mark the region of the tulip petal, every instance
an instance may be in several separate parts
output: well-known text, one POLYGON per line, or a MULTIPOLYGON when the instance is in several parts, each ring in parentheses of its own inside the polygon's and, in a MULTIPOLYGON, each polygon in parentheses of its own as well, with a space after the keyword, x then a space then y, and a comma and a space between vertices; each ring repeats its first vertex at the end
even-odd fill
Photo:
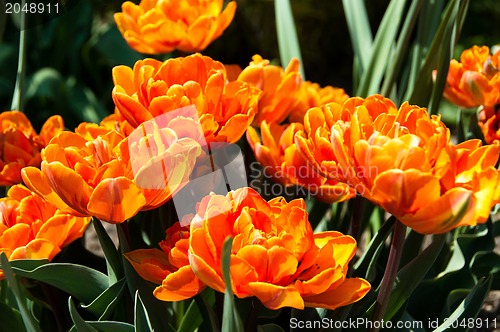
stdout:
POLYGON ((371 287, 369 283, 365 280, 360 278, 347 278, 342 284, 335 288, 322 293, 321 294, 309 296, 304 298, 305 304, 310 307, 323 308, 334 310, 337 308, 357 301, 367 294, 371 287))
POLYGON ((93 191, 88 204, 88 212, 101 220, 113 223, 120 223, 132 217, 145 205, 146 201, 140 190, 137 187, 129 178, 122 177, 110 178, 102 180, 93 191))
POLYGON ((180 269, 175 272, 171 273, 163 280, 162 285, 156 288, 153 294, 157 299, 165 301, 181 301, 195 296, 203 291, 205 287, 203 283, 198 279, 189 265, 180 268, 180 269))
POLYGON ((298 309, 304 309, 304 301, 299 292, 295 288, 291 287, 285 287, 263 282, 255 282, 247 284, 247 288, 263 303, 263 305, 272 310, 276 310, 283 307, 290 307, 298 309))
POLYGON ((160 285, 170 272, 168 257, 166 253, 157 249, 139 249, 124 254, 125 258, 129 261, 136 271, 143 279, 154 283, 160 285))

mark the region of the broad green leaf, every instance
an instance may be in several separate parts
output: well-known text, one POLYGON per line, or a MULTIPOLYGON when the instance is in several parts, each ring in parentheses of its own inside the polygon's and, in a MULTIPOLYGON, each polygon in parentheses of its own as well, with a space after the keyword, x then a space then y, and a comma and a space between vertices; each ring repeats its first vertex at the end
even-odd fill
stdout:
POLYGON ((300 62, 300 72, 303 80, 305 80, 305 74, 303 68, 303 63, 299 44, 290 2, 290 0, 275 0, 275 6, 276 26, 280 58, 282 67, 286 67, 292 58, 297 58, 300 62))
MULTIPOLYGON (((172 320, 171 311, 171 304, 157 299, 153 296, 153 292, 156 286, 140 277, 130 263, 123 256, 123 265, 129 291, 132 297, 135 297, 135 293, 138 291, 141 297, 141 299, 149 315, 151 325, 155 331, 176 331, 168 322, 172 320)), ((120 225, 117 229, 119 238, 120 248, 122 254, 130 251, 129 245, 122 229, 120 225)))
POLYGON ((103 292, 108 288, 108 278, 105 274, 85 266, 67 263, 50 263, 31 269, 24 269, 13 266, 12 269, 16 275, 25 277, 44 282, 62 290, 75 297, 79 300, 85 303, 90 303, 103 292))
POLYGON ((373 44, 370 58, 367 66, 364 71, 358 88, 356 91, 356 95, 363 97, 379 92, 381 82, 389 60, 391 49, 395 41, 396 36, 398 32, 401 19, 403 15, 403 11, 406 5, 406 0, 392 0, 389 5, 380 24, 373 44))
POLYGON ((87 305, 82 305, 82 307, 93 314, 101 320, 105 320, 109 318, 113 311, 117 302, 121 300, 121 296, 125 288, 126 279, 122 277, 122 279, 107 289, 102 293, 93 301, 87 305))
POLYGON ((461 303, 455 311, 448 317, 446 321, 433 331, 438 332, 445 331, 453 325, 453 331, 464 331, 469 330, 458 324, 454 324, 454 322, 460 322, 464 319, 469 318, 475 318, 480 310, 487 295, 490 289, 492 277, 483 278, 478 282, 467 296, 461 303))
POLYGON ((26 329, 22 322, 23 322, 22 317, 19 311, 15 309, 10 306, 0 302, 0 323, 1 321, 0 331, 10 331, 19 332, 26 331, 26 329))
POLYGON ((134 322, 135 332, 148 332, 153 330, 150 321, 148 313, 139 295, 138 291, 136 291, 134 306, 134 322))
POLYGON ((365 0, 342 0, 344 11, 355 56, 358 68, 356 77, 361 77, 364 71, 368 66, 371 54, 373 38, 364 1, 365 0))
POLYGON ((75 327, 78 332, 98 332, 98 330, 97 330, 90 325, 81 317, 76 308, 71 297, 69 297, 68 300, 68 305, 71 318, 75 327))
POLYGON ((123 278, 124 275, 123 270, 122 261, 121 257, 109 235, 106 231, 101 221, 94 217, 92 217, 92 224, 95 230, 100 244, 105 256, 106 260, 107 267, 109 279, 109 286, 115 284, 118 280, 123 278))
POLYGON ((384 316, 384 320, 390 320, 403 305, 427 273, 435 261, 443 247, 445 240, 445 235, 435 236, 435 237, 431 245, 428 246, 421 254, 416 257, 399 271, 396 277, 395 284, 388 303, 387 309, 384 316))
POLYGON ((31 313, 28 308, 26 304, 26 297, 22 292, 21 287, 18 282, 15 275, 13 270, 4 252, 0 253, 0 258, 1 268, 4 274, 4 278, 7 280, 10 287, 16 298, 17 303, 20 311, 23 322, 26 328, 26 330, 36 332, 41 331, 38 323, 35 318, 31 313))
POLYGON ((234 297, 232 290, 232 286, 230 274, 230 264, 232 248, 232 236, 225 239, 222 250, 222 270, 226 287, 224 298, 224 305, 222 323, 222 332, 243 332, 244 330, 242 322, 240 318, 235 304, 234 297))
POLYGON ((194 300, 188 308, 179 327, 178 332, 187 332, 192 331, 199 327, 203 322, 204 329, 210 332, 214 332, 220 330, 217 318, 213 308, 215 301, 215 295, 212 289, 207 288, 204 292, 195 296, 194 300))

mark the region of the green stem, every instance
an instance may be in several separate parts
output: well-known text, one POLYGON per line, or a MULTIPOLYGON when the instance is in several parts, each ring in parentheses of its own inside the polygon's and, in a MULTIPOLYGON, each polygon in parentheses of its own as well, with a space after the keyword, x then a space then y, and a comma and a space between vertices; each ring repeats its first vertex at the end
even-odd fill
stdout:
POLYGON ((353 205, 354 209, 353 211, 352 218, 350 226, 350 235, 358 242, 361 235, 362 222, 365 203, 365 199, 361 196, 356 196, 353 200, 353 205))
MULTIPOLYGON (((26 16, 24 11, 21 11, 20 15, 20 36, 19 43, 18 66, 16 80, 15 88, 11 106, 11 110, 15 110, 24 111, 24 97, 25 75, 25 60, 26 56, 25 52, 26 42, 26 16)), ((22 0, 21 4, 21 8, 24 8, 26 1, 22 0)))
POLYGON ((184 317, 185 311, 185 301, 176 301, 178 302, 173 302, 173 308, 176 314, 177 323, 177 327, 180 327, 184 317))
MULTIPOLYGON (((380 288, 371 321, 380 321, 383 319, 392 291, 402 254, 406 233, 406 226, 396 219, 390 250, 389 257, 383 279, 380 288)), ((374 328, 370 330, 376 332, 380 330, 380 328, 374 328)))

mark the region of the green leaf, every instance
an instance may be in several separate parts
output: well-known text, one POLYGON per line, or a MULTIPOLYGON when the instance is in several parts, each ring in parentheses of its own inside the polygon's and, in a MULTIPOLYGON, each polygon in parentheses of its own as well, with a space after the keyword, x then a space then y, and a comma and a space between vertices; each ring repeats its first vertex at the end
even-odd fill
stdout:
POLYGON ((403 101, 409 100, 410 97, 415 88, 417 79, 425 59, 426 54, 428 54, 429 48, 437 33, 441 19, 444 3, 448 0, 434 0, 433 2, 425 0, 419 16, 417 32, 415 41, 413 45, 411 57, 411 65, 409 69, 407 86, 405 90, 401 91, 403 101))
POLYGON ((11 266, 4 252, 0 253, 0 258, 1 268, 4 274, 4 278, 8 281, 10 287, 16 298, 17 303, 20 310, 21 316, 24 324, 27 330, 35 332, 41 331, 38 323, 28 308, 26 304, 26 296, 23 295, 21 288, 14 274, 13 268, 11 266))
POLYGON ((138 291, 137 290, 135 296, 134 313, 135 311, 134 320, 135 332, 148 332, 153 330, 150 321, 147 310, 144 305, 141 299, 138 291))
POLYGON ((76 308, 71 297, 69 297, 68 300, 68 305, 71 318, 78 332, 99 332, 85 321, 80 315, 76 309, 76 308))
POLYGON ((224 298, 224 305, 222 323, 222 332, 240 332, 244 331, 243 325, 238 313, 237 309, 235 305, 234 296, 232 290, 232 285, 230 275, 230 264, 232 249, 232 237, 227 237, 224 241, 222 252, 222 270, 226 287, 224 298))
POLYGON ((410 39, 421 8, 425 0, 417 0, 412 2, 408 11, 399 37, 398 38, 396 49, 389 61, 383 84, 381 90, 381 94, 388 97, 391 93, 397 74, 398 74, 405 59, 405 56, 410 39))
POLYGON ((379 253, 384 244, 384 243, 387 238, 391 233, 396 219, 393 216, 384 223, 375 236, 371 241, 367 249, 363 254, 361 258, 357 261, 353 268, 353 276, 357 276, 362 277, 369 278, 369 268, 372 262, 376 262, 379 253))
POLYGON ((124 276, 121 256, 115 246, 109 235, 104 228, 101 221, 94 217, 92 217, 92 224, 95 230, 98 237, 99 242, 104 253, 106 260, 110 286, 116 283, 120 278, 121 280, 124 276))
POLYGON ((461 4, 468 3, 468 1, 463 1, 459 2, 455 2, 452 13, 453 19, 448 21, 445 28, 442 47, 439 50, 439 54, 437 62, 437 74, 428 108, 429 113, 434 115, 438 113, 439 107, 447 79, 448 71, 451 58, 456 40, 456 36, 455 36, 457 28, 456 19, 458 16, 461 4))
MULTIPOLYGON (((155 331, 171 331, 175 330, 168 323, 172 320, 171 311, 171 304, 157 299, 153 296, 153 292, 156 286, 140 277, 130 263, 122 256, 124 271, 129 291, 132 297, 135 297, 135 293, 138 291, 142 301, 149 314, 150 322, 155 331)), ((129 245, 122 229, 120 225, 117 228, 121 252, 125 253, 130 251, 129 245)))
MULTIPOLYGON (((114 321, 86 321, 87 324, 96 330, 100 332, 134 332, 134 326, 130 324, 122 322, 114 321)), ((79 331, 76 327, 70 328, 70 332, 74 332, 79 331)))
POLYGON ((374 41, 370 58, 367 66, 363 73, 359 87, 356 91, 356 95, 363 97, 379 92, 381 82, 389 60, 391 49, 395 41, 396 36, 398 32, 400 23, 406 3, 406 0, 392 0, 389 5, 380 24, 374 41))
POLYGON ((90 303, 103 292, 108 288, 108 277, 102 273, 85 266, 67 263, 51 263, 42 265, 33 269, 25 269, 16 267, 18 261, 14 261, 12 269, 16 275, 25 277, 44 282, 62 290, 75 297, 79 300, 86 303, 90 303))
POLYGON ((194 300, 188 308, 179 326, 178 332, 187 332, 192 331, 199 327, 203 322, 203 327, 210 332, 214 332, 220 330, 216 315, 213 309, 212 309, 215 302, 215 295, 212 289, 207 288, 204 292, 195 296, 194 300))
POLYGON ((12 331, 17 332, 22 331, 26 331, 26 329, 22 322, 22 317, 19 311, 1 302, 0 303, 0 323, 1 321, 0 331, 12 331))
POLYGON ((306 80, 303 68, 303 63, 293 16, 292 10, 290 4, 290 0, 275 0, 275 6, 276 26, 281 64, 285 68, 293 57, 297 58, 300 62, 300 72, 303 80, 306 80))
POLYGON ((490 289, 492 278, 488 277, 489 278, 482 278, 474 287, 464 300, 460 304, 456 310, 449 316, 447 320, 436 329, 435 328, 434 332, 438 332, 445 331, 453 325, 453 331, 465 331, 469 329, 465 328, 459 324, 456 326, 452 323, 456 322, 460 322, 464 319, 471 318, 475 318, 481 308, 488 293, 490 289))
POLYGON ((125 288, 126 281, 124 277, 122 279, 107 289, 102 293, 93 301, 87 305, 82 305, 82 307, 93 314, 97 317, 99 321, 104 320, 110 317, 125 288))
POLYGON ((432 72, 436 67, 439 60, 440 49, 445 45, 450 45, 451 34, 447 34, 447 29, 449 29, 450 24, 455 21, 458 11, 456 6, 457 0, 451 0, 445 11, 445 13, 425 58, 423 65, 417 63, 418 68, 417 70, 418 76, 416 79, 413 91, 407 91, 411 95, 409 99, 410 103, 423 106, 427 105, 430 97, 429 91, 432 91, 432 72))
POLYGON ((396 277, 394 288, 391 294, 386 311, 384 316, 384 320, 389 320, 397 313, 425 276, 435 261, 443 247, 445 240, 445 235, 440 235, 435 237, 431 245, 430 245, 420 254, 411 261, 399 271, 396 277))
POLYGON ((361 77, 364 71, 367 67, 371 56, 372 44, 373 39, 367 14, 364 0, 342 0, 342 2, 349 31, 355 56, 358 60, 358 68, 359 68, 357 77, 361 77))

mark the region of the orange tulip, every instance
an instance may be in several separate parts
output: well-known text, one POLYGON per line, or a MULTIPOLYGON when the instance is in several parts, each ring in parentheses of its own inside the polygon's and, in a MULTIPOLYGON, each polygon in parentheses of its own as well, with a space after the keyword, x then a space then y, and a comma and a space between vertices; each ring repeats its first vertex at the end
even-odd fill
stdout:
POLYGON ((476 46, 466 50, 461 54, 460 61, 451 60, 447 79, 447 83, 444 92, 444 96, 451 102, 461 107, 468 108, 476 107, 483 105, 487 107, 492 106, 500 102, 500 86, 495 86, 494 81, 500 81, 500 51, 497 51, 494 55, 490 55, 490 51, 488 47, 484 46, 476 46))
POLYGON ((174 131, 167 126, 160 129, 155 122, 149 121, 140 126, 136 132, 125 138, 114 130, 93 139, 87 140, 76 133, 64 132, 52 140, 50 144, 43 150, 41 170, 31 167, 23 169, 23 178, 27 186, 61 208, 68 206, 81 215, 92 216, 111 223, 120 223, 134 216, 138 211, 155 208, 169 199, 187 180, 201 149, 198 143, 189 138, 178 138, 174 131))
POLYGON ((478 124, 483 134, 485 141, 489 144, 495 141, 500 141, 500 109, 497 109, 497 107, 481 107, 478 116, 478 120, 479 120, 478 124))
POLYGON ((324 175, 350 184, 362 195, 379 205, 409 227, 423 234, 443 233, 460 226, 485 222, 490 210, 500 199, 500 194, 496 188, 500 185, 500 172, 494 167, 499 157, 499 144, 481 147, 479 141, 468 141, 456 146, 451 144, 449 131, 437 116, 429 117, 425 109, 404 103, 398 111, 391 101, 380 96, 373 96, 364 100, 360 98, 351 98, 341 106, 330 106, 308 110, 305 121, 305 133, 299 133, 295 136, 299 151, 324 175))
POLYGON ((367 281, 357 278, 346 278, 347 265, 356 252, 356 241, 351 237, 332 231, 314 234, 309 223, 304 200, 298 199, 288 203, 281 197, 266 201, 251 188, 243 188, 229 193, 225 196, 212 194, 204 198, 198 207, 197 212, 191 223, 189 243, 189 260, 191 267, 198 278, 208 286, 220 292, 224 292, 225 286, 221 269, 221 252, 224 239, 230 235, 234 238, 232 247, 230 269, 232 288, 235 295, 240 298, 255 296, 268 308, 274 310, 284 307, 302 309, 306 306, 334 309, 358 301, 369 291, 370 285, 367 281))
POLYGON ((356 193, 355 190, 346 184, 342 183, 326 178, 318 173, 313 167, 297 150, 294 140, 294 135, 305 128, 299 123, 292 123, 288 125, 269 124, 264 120, 261 125, 261 131, 262 141, 259 137, 255 129, 251 127, 247 130, 247 139, 256 157, 257 161, 261 164, 266 175, 285 186, 290 186, 297 185, 303 187, 308 190, 310 194, 322 201, 329 203, 340 202, 354 197, 356 193))
POLYGON ((207 142, 224 142, 233 143, 239 140, 254 118, 260 91, 246 83, 237 81, 227 83, 225 68, 223 64, 208 57, 197 54, 182 58, 172 58, 162 63, 156 60, 149 59, 138 61, 133 69, 125 66, 118 66, 113 69, 113 77, 115 85, 113 92, 113 99, 119 112, 130 125, 135 128, 140 124, 153 118, 190 105, 195 106, 207 142))
POLYGON ((63 130, 64 126, 62 118, 56 115, 51 117, 45 122, 39 135, 37 135, 30 122, 23 113, 16 111, 0 112, 0 186, 10 186, 22 182, 21 173, 22 168, 28 166, 40 167, 41 159, 39 151, 49 143, 50 139, 63 130))
POLYGON ((223 0, 141 0, 139 6, 127 0, 122 6, 122 13, 116 13, 114 17, 118 28, 129 45, 138 52, 149 54, 167 53, 177 50, 190 53, 204 50, 209 44, 219 37, 232 21, 236 8, 236 2, 231 0, 223 11, 223 0))
MULTIPOLYGON (((5 253, 9 260, 30 259, 45 259, 52 260, 56 254, 60 252, 62 248, 83 235, 90 219, 74 216, 66 211, 62 211, 21 185, 15 185, 8 191, 8 197, 0 199, 0 253, 5 253)), ((0 269, 0 279, 4 278, 3 273, 0 269)))
POLYGON ((341 104, 346 101, 349 97, 343 89, 330 86, 328 86, 321 88, 319 84, 308 81, 302 83, 301 90, 299 97, 299 101, 295 108, 290 112, 289 121, 303 123, 305 114, 310 108, 317 107, 333 102, 341 104))
POLYGON ((188 254, 189 242, 189 226, 183 228, 178 221, 166 231, 166 239, 159 244, 162 250, 154 249, 142 249, 133 251, 125 254, 125 256, 132 265, 136 271, 143 279, 161 285, 154 290, 154 296, 159 299, 165 301, 178 301, 190 298, 198 294, 204 290, 205 286, 195 275, 189 264, 188 254))
POLYGON ((238 81, 247 82, 263 91, 259 101, 258 112, 253 123, 259 126, 264 119, 269 123, 280 123, 287 118, 287 117, 298 102, 302 80, 299 71, 299 61, 295 58, 291 60, 288 66, 284 71, 282 67, 269 64, 269 60, 265 60, 259 55, 253 55, 253 60, 238 76, 238 81))

